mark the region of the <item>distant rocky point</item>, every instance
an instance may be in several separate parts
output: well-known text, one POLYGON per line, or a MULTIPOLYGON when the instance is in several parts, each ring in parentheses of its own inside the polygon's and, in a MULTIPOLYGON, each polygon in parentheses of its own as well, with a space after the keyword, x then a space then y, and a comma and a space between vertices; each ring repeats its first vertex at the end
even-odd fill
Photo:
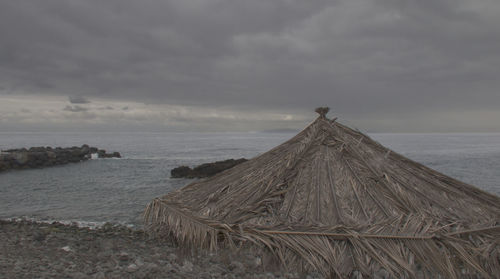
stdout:
POLYGON ((64 148, 58 147, 54 148, 50 147, 37 147, 3 150, 0 153, 0 172, 2 171, 14 169, 26 169, 47 167, 85 161, 91 158, 94 153, 97 158, 122 158, 119 152, 108 153, 104 150, 89 146, 85 144, 80 147, 72 147, 64 148))
POLYGON ((244 158, 235 160, 231 159, 209 163, 202 164, 191 169, 190 167, 186 166, 182 166, 175 168, 171 170, 171 178, 203 178, 212 176, 227 169, 229 169, 239 164, 248 161, 244 158))

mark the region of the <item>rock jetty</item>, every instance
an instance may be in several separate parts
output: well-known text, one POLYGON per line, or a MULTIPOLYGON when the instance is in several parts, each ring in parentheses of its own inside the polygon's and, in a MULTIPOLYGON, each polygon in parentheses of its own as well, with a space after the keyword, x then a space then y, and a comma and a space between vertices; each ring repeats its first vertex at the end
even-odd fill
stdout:
POLYGON ((202 164, 197 166, 192 169, 187 166, 182 166, 175 168, 171 170, 171 178, 203 178, 212 176, 227 169, 229 169, 239 164, 248 161, 244 158, 239 159, 230 159, 222 161, 217 161, 215 162, 202 164))
POLYGON ((85 144, 80 147, 72 147, 64 148, 58 147, 54 148, 50 147, 37 147, 3 150, 0 153, 0 172, 13 169, 19 169, 40 168, 79 162, 89 160, 92 156, 92 154, 97 154, 97 158, 120 158, 121 156, 119 152, 108 153, 104 150, 89 146, 85 144))

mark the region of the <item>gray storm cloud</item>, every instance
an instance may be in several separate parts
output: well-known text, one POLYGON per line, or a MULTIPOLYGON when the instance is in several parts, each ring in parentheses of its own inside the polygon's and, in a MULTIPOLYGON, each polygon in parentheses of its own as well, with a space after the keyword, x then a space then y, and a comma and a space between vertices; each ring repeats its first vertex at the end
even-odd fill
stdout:
POLYGON ((498 122, 500 106, 500 16, 500 2, 493 0, 464 1, 460 0, 416 1, 375 0, 323 1, 258 0, 254 1, 232 0, 134 1, 130 0, 90 1, 55 0, 43 1, 27 0, 0 2, 0 96, 15 96, 26 94, 42 99, 46 96, 68 96, 71 104, 87 104, 97 98, 105 100, 170 105, 251 112, 277 112, 304 116, 316 106, 329 105, 335 113, 367 130, 410 131, 500 131, 498 122))
POLYGON ((74 112, 80 112, 87 111, 88 109, 77 105, 75 106, 69 106, 69 105, 62 109, 65 111, 74 112))
POLYGON ((69 102, 73 104, 87 104, 91 102, 83 96, 68 96, 69 102))

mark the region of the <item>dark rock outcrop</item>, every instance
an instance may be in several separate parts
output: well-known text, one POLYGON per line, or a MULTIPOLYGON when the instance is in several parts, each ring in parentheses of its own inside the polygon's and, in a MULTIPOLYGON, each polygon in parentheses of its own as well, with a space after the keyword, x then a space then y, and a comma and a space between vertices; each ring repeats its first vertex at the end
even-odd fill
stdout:
POLYGON ((106 150, 98 150, 97 152, 98 158, 121 158, 121 154, 119 152, 107 153, 106 154, 106 150))
POLYGON ((182 166, 175 168, 171 170, 171 178, 200 178, 209 177, 214 175, 227 169, 229 169, 239 164, 248 161, 244 158, 235 160, 231 159, 209 163, 202 164, 191 169, 190 167, 186 166, 182 166))
POLYGON ((0 154, 0 172, 3 171, 13 169, 20 169, 39 168, 78 162, 85 161, 91 158, 93 154, 97 154, 99 158, 119 158, 121 157, 120 153, 116 152, 110 154, 105 151, 87 145, 83 145, 80 147, 73 146, 75 147, 64 148, 58 147, 54 148, 50 147, 37 147, 3 150, 0 154))
POLYGON ((184 178, 188 177, 192 174, 193 170, 190 167, 186 166, 181 166, 171 170, 171 177, 174 178, 184 178))

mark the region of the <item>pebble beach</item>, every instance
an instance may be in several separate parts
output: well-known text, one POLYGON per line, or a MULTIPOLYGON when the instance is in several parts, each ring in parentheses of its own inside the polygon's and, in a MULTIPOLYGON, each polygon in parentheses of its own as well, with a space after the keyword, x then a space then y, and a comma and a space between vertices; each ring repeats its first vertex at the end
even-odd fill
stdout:
POLYGON ((141 230, 135 230, 122 226, 107 224, 96 229, 84 228, 73 225, 66 225, 59 223, 43 223, 28 221, 11 221, 1 220, 0 225, 0 278, 191 278, 323 278, 317 274, 301 274, 294 272, 284 272, 272 264, 266 264, 267 260, 249 251, 236 251, 222 250, 216 253, 204 251, 187 251, 168 240, 160 240, 151 238, 141 230))

